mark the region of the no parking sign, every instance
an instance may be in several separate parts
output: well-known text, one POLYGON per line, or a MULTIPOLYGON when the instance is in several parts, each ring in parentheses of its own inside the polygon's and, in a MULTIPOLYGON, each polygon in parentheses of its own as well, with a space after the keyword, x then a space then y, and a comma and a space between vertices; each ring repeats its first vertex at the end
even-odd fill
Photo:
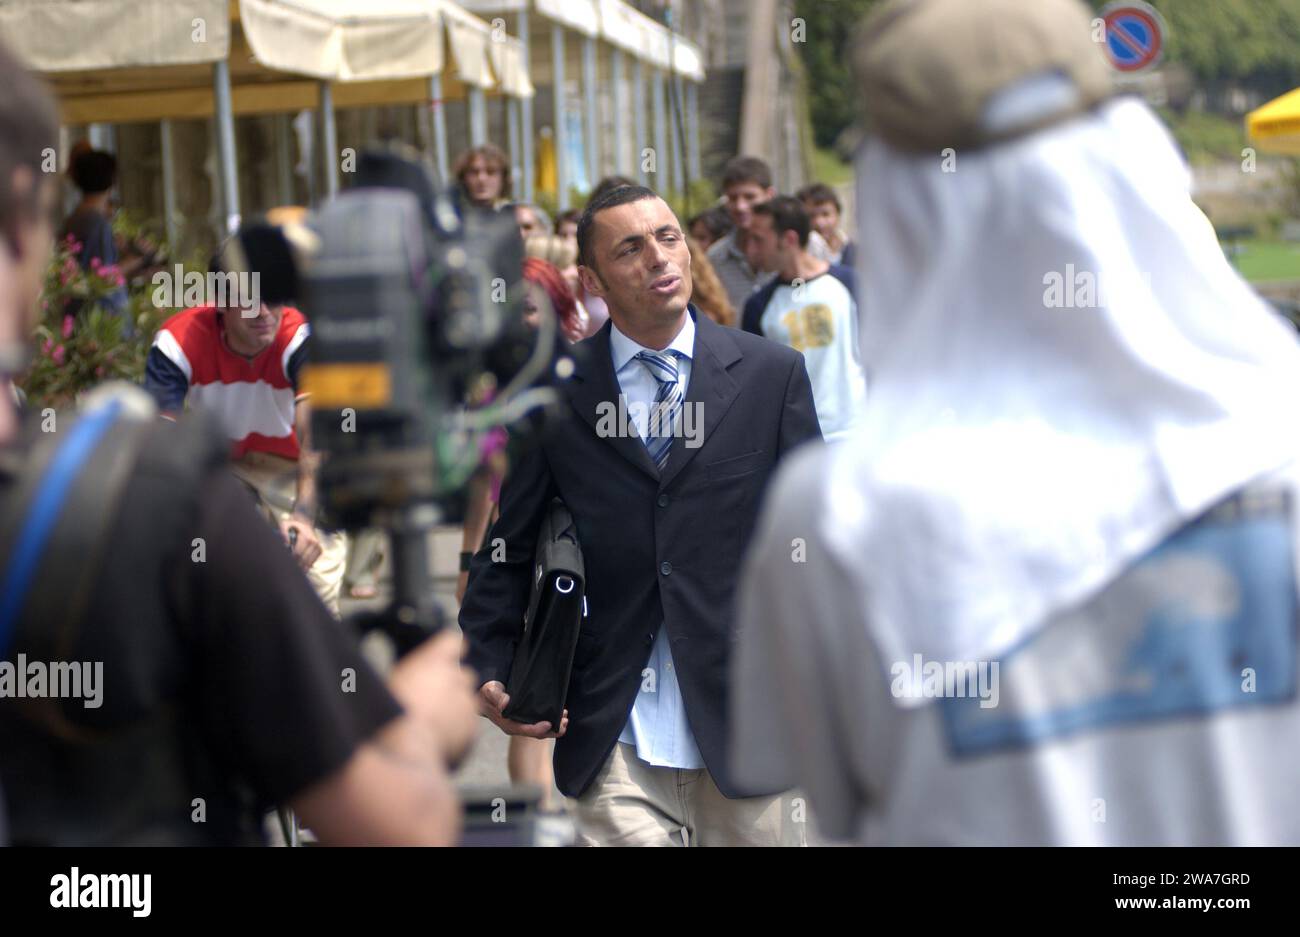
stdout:
POLYGON ((1160 14, 1148 4, 1137 2, 1119 2, 1107 6, 1102 12, 1101 17, 1105 25, 1105 52, 1112 65, 1121 72, 1131 74, 1147 70, 1159 63, 1163 50, 1165 27, 1160 14))

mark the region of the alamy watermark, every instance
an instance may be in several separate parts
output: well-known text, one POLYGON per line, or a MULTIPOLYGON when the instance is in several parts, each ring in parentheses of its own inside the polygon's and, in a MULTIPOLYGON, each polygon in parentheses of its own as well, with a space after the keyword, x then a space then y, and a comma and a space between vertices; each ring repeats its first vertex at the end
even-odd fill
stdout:
POLYGON ((181 264, 176 264, 173 271, 158 270, 151 279, 153 290, 151 300, 155 308, 161 309, 212 306, 222 309, 240 309, 242 318, 256 318, 261 310, 260 272, 213 272, 201 273, 194 270, 186 271, 181 264))
POLYGON ((999 661, 924 661, 922 655, 914 653, 912 662, 900 661, 891 664, 890 673, 894 678, 891 684, 891 694, 896 698, 978 698, 980 708, 995 708, 999 700, 999 661))
POLYGON ((115 908, 130 909, 134 917, 149 917, 151 912, 151 874, 104 874, 82 873, 78 866, 73 866, 69 873, 52 875, 50 902, 51 908, 62 909, 115 908))
POLYGON ((1136 276, 1101 273, 1076 269, 1075 264, 1066 264, 1064 271, 1050 271, 1044 274, 1042 284, 1046 288, 1043 293, 1043 304, 1048 308, 1109 308, 1111 297, 1129 294, 1137 282, 1143 283, 1148 291, 1152 289, 1151 275, 1144 272, 1136 276))
POLYGON ((0 698, 33 698, 82 699, 84 709, 98 709, 102 704, 102 692, 103 662, 57 662, 29 661, 25 654, 19 653, 15 662, 0 661, 0 698))
POLYGON ((653 403, 629 402, 625 394, 620 394, 617 404, 611 401, 601 401, 596 408, 598 419, 595 431, 600 438, 639 437, 638 425, 646 425, 646 438, 661 438, 665 436, 684 437, 686 448, 693 449, 702 446, 704 426, 702 401, 686 401, 681 404, 679 419, 673 420, 673 404, 666 401, 653 403))

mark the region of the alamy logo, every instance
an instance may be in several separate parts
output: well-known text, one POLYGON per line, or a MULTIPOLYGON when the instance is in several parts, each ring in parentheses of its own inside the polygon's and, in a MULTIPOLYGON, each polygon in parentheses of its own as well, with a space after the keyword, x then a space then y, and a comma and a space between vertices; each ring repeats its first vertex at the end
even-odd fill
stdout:
POLYGON ((242 318, 257 318, 261 308, 260 272, 222 272, 210 271, 205 274, 192 270, 187 272, 181 264, 176 264, 173 271, 159 271, 154 274, 151 282, 153 286, 152 303, 158 309, 211 305, 223 309, 240 309, 242 318))
POLYGON ((102 704, 103 662, 54 662, 30 661, 20 652, 15 662, 0 661, 0 698, 35 698, 82 699, 84 708, 97 710, 102 704))
POLYGON ((999 663, 984 661, 923 661, 922 655, 915 654, 911 663, 904 661, 893 662, 890 671, 892 676, 891 693, 895 698, 980 698, 979 707, 986 709, 996 707, 999 699, 999 663))
POLYGON ((50 881, 52 888, 49 905, 54 908, 131 908, 133 917, 149 917, 151 910, 151 874, 81 874, 78 867, 73 866, 69 874, 55 874, 50 881))
POLYGON ((703 403, 699 401, 686 401, 681 404, 679 417, 674 421, 672 403, 667 401, 651 403, 629 402, 625 394, 620 394, 616 405, 613 401, 602 401, 596 406, 597 420, 596 431, 599 438, 632 437, 642 436, 637 426, 646 425, 648 437, 661 438, 665 436, 684 437, 686 448, 693 449, 701 446, 704 428, 703 403))

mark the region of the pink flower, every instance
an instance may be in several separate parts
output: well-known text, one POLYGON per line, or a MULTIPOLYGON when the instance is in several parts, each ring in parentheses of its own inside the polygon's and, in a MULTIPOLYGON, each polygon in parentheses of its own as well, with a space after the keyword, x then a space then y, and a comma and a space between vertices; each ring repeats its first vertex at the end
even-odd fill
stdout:
POLYGON ((71 336, 74 328, 74 318, 70 315, 65 315, 62 326, 62 336, 66 339, 71 336))
POLYGON ((66 355, 65 348, 61 343, 52 352, 51 357, 55 364, 59 366, 64 366, 66 355))
POLYGON ((92 257, 90 261, 90 268, 92 271, 99 272, 102 265, 100 258, 96 257, 92 257))
POLYGON ((72 253, 80 253, 83 245, 72 234, 68 234, 64 240, 67 250, 72 253))
POLYGON ((49 356, 52 348, 52 343, 50 339, 45 339, 42 344, 42 354, 49 356))

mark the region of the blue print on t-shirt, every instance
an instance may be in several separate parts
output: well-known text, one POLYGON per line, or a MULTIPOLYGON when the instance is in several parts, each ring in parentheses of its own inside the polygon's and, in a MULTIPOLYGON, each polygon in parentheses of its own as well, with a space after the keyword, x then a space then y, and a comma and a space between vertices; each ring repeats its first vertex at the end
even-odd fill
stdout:
POLYGON ((1228 500, 1161 543, 1082 608, 1064 615, 1000 661, 997 706, 984 708, 978 698, 951 698, 940 701, 943 720, 953 753, 960 756, 1038 745, 1075 733, 1165 718, 1204 716, 1224 710, 1278 703, 1295 697, 1297 658, 1297 598, 1290 502, 1285 493, 1251 491, 1228 500))

